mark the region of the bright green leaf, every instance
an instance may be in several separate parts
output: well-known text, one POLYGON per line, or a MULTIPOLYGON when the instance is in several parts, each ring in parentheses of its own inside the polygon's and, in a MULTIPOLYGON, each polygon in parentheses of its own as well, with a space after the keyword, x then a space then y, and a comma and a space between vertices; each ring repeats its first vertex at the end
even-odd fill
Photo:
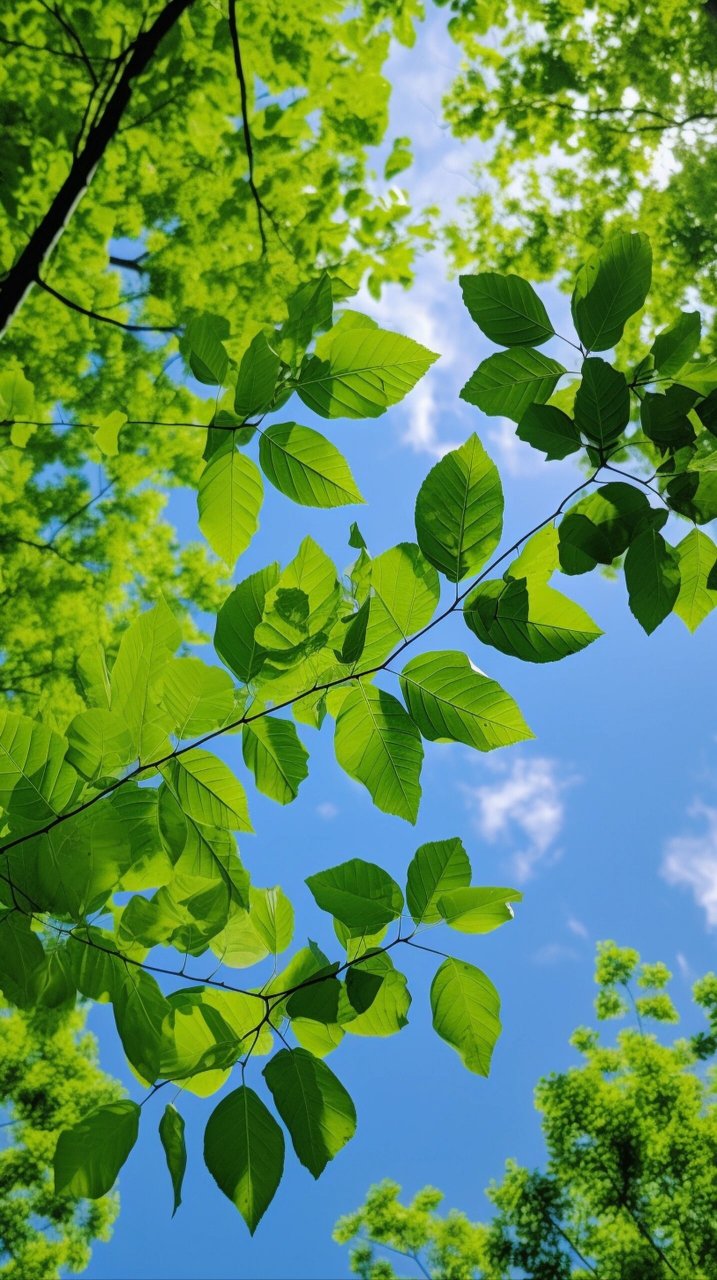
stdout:
POLYGON ((458 1052, 468 1070, 484 1076, 488 1076, 493 1050, 501 1029, 499 996, 494 986, 482 971, 462 960, 447 958, 436 972, 430 993, 434 1030, 458 1052))
POLYGON ((317 1179, 329 1160, 333 1159, 354 1134, 356 1126, 355 1108, 347 1091, 326 1064, 304 1049, 284 1050, 274 1056, 264 1069, 263 1073, 278 1111, 287 1127, 296 1153, 300 1161, 317 1179))
POLYGON ((225 446, 215 452, 200 477, 197 493, 199 526, 214 552, 222 558, 229 569, 233 570, 239 556, 245 551, 258 528, 258 519, 263 497, 263 486, 260 472, 252 460, 235 447, 231 437, 225 446))
POLYGON ((346 926, 353 937, 375 932, 400 916, 403 906, 403 896, 398 885, 384 870, 375 864, 356 858, 308 877, 306 883, 319 907, 332 915, 346 926))
POLYGON ((519 423, 530 404, 546 402, 554 392, 557 382, 566 369, 555 360, 530 347, 495 353, 482 362, 460 392, 461 398, 478 407, 486 414, 504 416, 519 423))
POLYGON ((336 721, 335 742, 336 759, 348 774, 365 785, 378 809, 416 823, 421 794, 420 775, 423 756, 423 749, 419 732, 399 701, 387 692, 360 681, 348 694, 343 702, 336 721))
POLYGON ((316 507, 327 508, 363 502, 347 461, 337 448, 321 434, 309 428, 289 422, 273 425, 262 432, 259 448, 260 463, 265 475, 277 489, 298 504, 316 507))
POLYGON ((533 737, 515 701, 498 684, 473 667, 466 655, 456 652, 433 652, 417 656, 405 666, 400 678, 401 687, 409 712, 425 738, 432 741, 455 741, 487 751, 533 737))
POLYGON ((415 924, 437 922, 441 917, 437 903, 443 894, 469 886, 471 877, 471 864, 462 842, 458 837, 426 843, 417 849, 408 867, 406 895, 406 901, 415 924))
POLYGON ((425 557, 452 581, 457 582, 483 565, 498 543, 502 531, 503 493, 497 469, 486 453, 477 436, 473 434, 461 447, 446 454, 431 470, 420 488, 416 502, 415 517, 418 542, 425 557))
POLYGON ((492 341, 503 346, 537 346, 548 340, 554 332, 544 305, 532 286, 518 275, 482 272, 475 275, 464 275, 459 277, 464 302, 471 316, 485 335, 492 341))
POLYGON ((580 606, 546 584, 523 578, 508 581, 496 580, 483 582, 468 598, 464 608, 464 621, 481 642, 491 645, 504 653, 532 662, 551 662, 580 651, 602 634, 601 630, 580 606))

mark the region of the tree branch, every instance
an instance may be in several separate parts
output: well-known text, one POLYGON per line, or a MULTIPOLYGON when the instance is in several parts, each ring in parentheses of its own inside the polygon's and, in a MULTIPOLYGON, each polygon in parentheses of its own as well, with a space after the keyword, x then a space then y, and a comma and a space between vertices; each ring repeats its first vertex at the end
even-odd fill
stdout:
POLYGON ((46 292, 72 310, 96 321, 109 324, 129 332, 150 332, 179 333, 179 328, 174 326, 137 325, 120 321, 114 318, 103 315, 85 307, 70 299, 52 287, 38 275, 35 282, 46 292))
POLYGON ((93 173, 118 130, 131 98, 135 80, 147 69, 162 40, 191 5, 194 0, 170 0, 147 30, 139 35, 133 44, 113 91, 89 130, 84 144, 75 158, 66 177, 35 230, 6 276, 0 288, 0 335, 4 332, 21 303, 39 276, 40 271, 55 244, 61 235, 69 218, 91 182, 93 173))

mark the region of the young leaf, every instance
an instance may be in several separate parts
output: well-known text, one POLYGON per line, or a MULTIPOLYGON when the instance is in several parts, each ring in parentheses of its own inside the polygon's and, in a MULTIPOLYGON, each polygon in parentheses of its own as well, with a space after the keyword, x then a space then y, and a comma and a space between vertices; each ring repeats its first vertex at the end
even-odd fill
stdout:
POLYGON ((583 434, 603 448, 618 438, 629 421, 630 413, 630 396, 625 376, 601 358, 591 356, 582 363, 582 380, 577 390, 574 406, 575 425, 583 434))
POLYGON ((323 358, 313 356, 302 371, 296 387, 299 396, 308 407, 321 416, 329 418, 342 417, 359 418, 380 416, 390 405, 398 403, 412 388, 437 358, 436 354, 410 339, 398 334, 372 328, 352 328, 336 333, 322 349, 323 358))
POLYGON ((319 433, 309 428, 290 422, 273 425, 262 432, 259 447, 260 464, 267 478, 281 492, 298 504, 326 508, 364 502, 346 460, 332 443, 319 433))
POLYGON ((694 632, 700 624, 717 605, 717 590, 710 587, 710 577, 717 565, 717 547, 710 537, 697 528, 690 531, 675 548, 679 560, 680 588, 673 610, 684 622, 690 631, 694 632))
POLYGON ((263 497, 263 486, 260 472, 250 458, 234 446, 231 435, 226 445, 213 454, 199 480, 197 495, 199 526, 214 552, 222 558, 229 569, 233 570, 239 556, 245 551, 258 528, 258 519, 263 497))
POLYGON ((464 302, 471 316, 485 335, 492 341, 503 346, 539 346, 553 335, 554 331, 542 301, 529 283, 518 275, 482 272, 475 275, 464 275, 459 277, 464 302))
POLYGON ((56 1194, 67 1193, 74 1197, 97 1199, 109 1192, 137 1139, 141 1107, 132 1101, 121 1100, 97 1107, 71 1128, 63 1130, 59 1136, 54 1157, 54 1188, 56 1194))
POLYGON ((655 337, 651 350, 655 369, 664 377, 672 377, 690 360, 699 344, 701 332, 701 319, 698 311, 688 312, 682 311, 674 323, 663 330, 655 337))
POLYGON ((271 716, 244 724, 242 735, 242 750, 245 763, 254 775, 258 790, 284 806, 296 798, 300 784, 308 775, 307 761, 308 753, 302 743, 292 722, 271 716))
POLYGON ((482 641, 509 655, 533 662, 557 661, 586 647, 602 634, 601 630, 581 607, 546 584, 523 578, 512 578, 508 582, 497 580, 484 582, 468 597, 464 610, 464 619, 470 630, 482 641))
POLYGON ((120 771, 133 760, 133 742, 131 734, 119 716, 102 707, 91 707, 75 715, 67 729, 68 748, 66 756, 67 763, 75 768, 87 779, 110 776, 120 771))
POLYGON ((461 398, 478 407, 486 414, 504 416, 519 422, 530 404, 546 402, 554 391, 560 376, 567 370, 557 361, 530 347, 525 347, 493 354, 481 363, 460 392, 461 398))
POLYGON ((267 593, 276 585, 280 575, 280 569, 278 563, 273 563, 241 582, 225 600, 218 613, 214 642, 218 657, 246 684, 257 675, 263 664, 267 653, 255 638, 255 631, 262 618, 267 593))
POLYGON ((471 877, 471 865, 463 844, 458 837, 427 843, 417 849, 408 867, 406 894, 406 902, 415 924, 436 922, 442 917, 438 907, 438 900, 443 894, 469 886, 471 877))
POLYGON ((645 630, 649 635, 673 609, 680 591, 680 568, 679 559, 674 549, 667 544, 660 533, 651 528, 641 533, 629 547, 624 563, 625 580, 628 588, 630 609, 645 630))
POLYGON ((222 1191, 235 1204, 253 1235, 259 1222, 272 1200, 282 1177, 284 1165, 284 1138, 280 1128, 265 1105, 254 1091, 242 1085, 222 1099, 210 1117, 205 1130, 204 1157, 207 1167, 222 1191))
POLYGON ((264 1069, 263 1074, 278 1110, 289 1132, 297 1157, 316 1179, 329 1162, 353 1136, 356 1126, 355 1108, 349 1094, 327 1065, 303 1049, 283 1049, 273 1057, 264 1069))
POLYGON ((244 421, 255 414, 262 414, 268 410, 272 401, 281 364, 280 358, 272 349, 265 335, 261 332, 255 335, 243 356, 239 365, 235 390, 234 409, 239 419, 244 421))
POLYGON ((400 684, 409 712, 425 738, 431 741, 455 741, 487 751, 533 737, 516 703, 498 684, 473 667, 466 655, 458 652, 434 652, 418 655, 407 664, 400 676, 400 684))
POLYGON ((544 404, 530 404, 520 419, 517 431, 518 437, 536 449, 545 453, 547 460, 559 460, 581 449, 580 434, 576 423, 565 413, 554 405, 544 404))
POLYGON ((352 937, 373 933, 400 916, 403 905, 403 896, 398 885, 384 870, 375 864, 356 858, 309 877, 305 881, 319 907, 332 915, 347 927, 352 937))
POLYGON ((430 995, 434 1030, 458 1052, 468 1070, 484 1076, 488 1076, 493 1049, 501 1030, 499 996, 494 986, 482 971, 466 962, 448 957, 439 968, 432 983, 430 995))
POLYGON ((290 945, 294 930, 294 911, 291 903, 279 886, 268 888, 256 888, 252 886, 250 890, 250 918, 253 926, 264 941, 270 954, 277 955, 284 951, 290 945))
POLYGON ((415 823, 421 796, 420 778, 423 750, 419 731, 399 701, 384 690, 360 681, 348 694, 342 704, 336 721, 335 748, 337 760, 349 775, 365 785, 378 809, 415 823))
POLYGON ((162 773, 185 813, 200 824, 235 830, 251 831, 245 792, 241 784, 224 762, 201 748, 192 748, 161 767, 162 773))
POLYGON ((457 582, 478 569, 487 559, 498 543, 502 531, 503 493, 497 469, 486 453, 477 435, 473 434, 461 447, 446 454, 431 470, 421 486, 416 500, 415 517, 418 542, 425 557, 452 582, 457 582))
POLYGON ((187 1157, 184 1134, 185 1124, 182 1117, 172 1104, 167 1104, 159 1123, 159 1133, 172 1183, 174 1200, 172 1216, 173 1218, 182 1201, 181 1193, 184 1174, 186 1169, 187 1157))
POLYGON ((505 573, 506 578, 529 578, 534 582, 547 582, 554 571, 559 568, 559 535, 556 525, 551 522, 529 538, 518 556, 511 563, 505 573))
POLYGON ((476 934, 488 933, 514 917, 510 902, 522 902, 522 892, 509 888, 485 887, 462 887, 439 896, 437 906, 441 917, 453 928, 461 932, 476 934))
POLYGON ((651 282, 652 257, 649 239, 643 233, 615 235, 606 242, 599 251, 588 260, 578 273, 571 303, 573 318, 578 335, 588 350, 607 350, 615 346, 622 336, 626 321, 643 307, 651 282))

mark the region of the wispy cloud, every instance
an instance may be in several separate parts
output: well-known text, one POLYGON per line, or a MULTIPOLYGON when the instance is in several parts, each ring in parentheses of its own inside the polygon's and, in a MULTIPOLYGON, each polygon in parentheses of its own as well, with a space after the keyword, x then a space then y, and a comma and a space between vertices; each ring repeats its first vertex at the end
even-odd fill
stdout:
POLYGON ((339 808, 333 802, 327 801, 319 803, 316 807, 316 811, 319 817, 326 821, 333 820, 339 813, 339 808))
POLYGON ((500 465, 502 470, 513 477, 523 477, 543 474, 544 460, 542 454, 518 437, 516 424, 503 417, 497 425, 490 428, 487 433, 488 441, 493 455, 500 465))
POLYGON ((558 761, 544 757, 519 757, 514 757, 510 766, 494 762, 491 767, 498 775, 496 782, 462 787, 479 832, 490 841, 504 840, 512 845, 511 860, 513 875, 522 883, 532 877, 540 865, 549 866, 559 858, 562 851, 557 842, 564 824, 565 808, 563 796, 566 789, 577 781, 558 761))
POLYGON ((573 916, 570 916, 567 921, 567 927, 570 932, 581 939, 587 939, 589 936, 589 931, 586 925, 579 919, 573 916))
POLYGON ((708 926, 717 928, 717 809, 698 801, 689 810, 689 817, 701 822, 702 830, 696 834, 684 834, 671 838, 666 845, 661 871, 662 875, 668 883, 683 886, 691 889, 694 899, 705 912, 708 926))
POLYGON ((552 965, 581 959, 580 955, 574 948, 556 942, 543 944, 537 951, 533 953, 532 959, 534 963, 542 965, 552 965))

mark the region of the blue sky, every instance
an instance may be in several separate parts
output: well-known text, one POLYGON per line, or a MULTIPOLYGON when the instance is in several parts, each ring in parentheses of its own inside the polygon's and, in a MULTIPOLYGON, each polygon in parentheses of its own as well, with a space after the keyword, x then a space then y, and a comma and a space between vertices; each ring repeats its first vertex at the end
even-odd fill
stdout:
MULTIPOLYGON (((316 1184, 288 1151, 285 1178, 253 1241, 237 1212, 216 1188, 202 1161, 202 1130, 216 1099, 177 1098, 187 1124, 189 1163, 182 1207, 172 1222, 170 1184, 156 1130, 167 1090, 144 1108, 140 1138, 120 1181, 122 1210, 111 1243, 97 1246, 87 1275, 96 1280, 341 1280, 348 1275, 346 1253, 330 1241, 335 1218, 360 1204, 371 1181, 390 1175, 410 1194, 428 1182, 445 1190, 447 1203, 480 1218, 488 1209, 482 1190, 509 1157, 539 1163, 543 1148, 531 1094, 538 1076, 576 1060, 566 1041, 574 1027, 591 1019, 594 941, 611 937, 675 968, 677 996, 686 1002, 690 980, 713 965, 717 902, 717 763, 714 716, 714 618, 692 637, 674 615, 649 640, 628 611, 624 582, 595 575, 556 581, 602 625, 606 635, 587 650, 556 665, 532 666, 480 647, 458 619, 443 625, 424 647, 463 649, 516 697, 537 738, 524 746, 483 757, 459 745, 426 745, 421 813, 416 828, 375 811, 367 794, 335 764, 329 723, 321 734, 302 729, 312 768, 296 802, 284 809, 257 795, 251 803, 256 834, 241 841, 241 852, 257 884, 282 884, 297 908, 296 944, 309 934, 339 956, 303 882, 309 873, 355 856, 377 861, 402 882, 413 850, 425 841, 460 834, 471 856, 476 884, 518 884, 526 893, 513 923, 482 939, 436 933, 434 944, 483 967, 502 992, 504 1029, 488 1081, 471 1075, 431 1029, 427 990, 439 959, 415 951, 402 958, 413 996, 409 1027, 389 1040, 347 1038, 328 1061, 356 1100, 358 1133, 316 1184)), ((457 398, 465 379, 491 349, 464 311, 457 286, 436 254, 423 261, 412 293, 389 290, 380 304, 365 304, 382 324, 423 341, 443 356, 405 403, 374 422, 316 423, 346 453, 368 506, 322 513, 298 508, 268 491, 260 533, 241 565, 240 577, 274 558, 288 560, 309 532, 341 564, 349 564, 348 525, 356 517, 373 552, 412 538, 415 491, 440 452, 476 429, 501 469, 506 492, 505 546, 548 514, 581 477, 570 462, 549 464, 515 438, 513 425, 490 420, 457 398)), ((416 199, 449 204, 468 187, 471 154, 439 127, 440 97, 456 59, 437 15, 423 32, 416 49, 395 54, 388 72, 396 88, 393 125, 416 139, 417 161, 406 181, 416 199)), ((97 1008, 90 1021, 100 1037, 102 1064, 125 1080, 133 1096, 142 1097, 126 1068, 109 1010, 97 1008)), ((194 495, 174 493, 168 509, 184 537, 197 537, 194 495)), ((549 288, 541 290, 555 322, 569 332, 567 300, 549 288)), ((220 751, 242 775, 238 738, 229 738, 220 751)), ((312 417, 297 401, 281 413, 312 426, 312 417)), ((258 1061, 249 1083, 263 1091, 258 1061)))

